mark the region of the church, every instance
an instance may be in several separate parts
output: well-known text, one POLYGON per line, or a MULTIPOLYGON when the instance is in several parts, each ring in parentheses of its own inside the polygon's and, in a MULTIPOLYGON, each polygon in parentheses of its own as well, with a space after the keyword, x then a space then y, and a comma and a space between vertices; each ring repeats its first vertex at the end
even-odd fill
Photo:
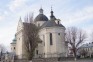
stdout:
MULTIPOLYGON (((34 57, 36 58, 40 57, 42 58, 57 57, 67 57, 68 50, 65 40, 65 32, 66 28, 61 24, 61 20, 56 18, 53 13, 54 13, 52 9, 51 8, 50 15, 50 19, 48 19, 48 18, 45 14, 44 16, 43 10, 41 7, 39 10, 39 13, 35 18, 33 23, 37 26, 41 27, 40 31, 39 32, 39 36, 42 41, 42 43, 39 43, 37 49, 36 47, 35 52, 34 56, 35 55, 34 57)), ((26 22, 22 22, 21 18, 18 23, 17 30, 16 35, 15 33, 15 38, 11 44, 11 51, 16 54, 16 56, 20 59, 24 58, 24 46, 23 48, 24 44, 23 46, 24 40, 25 39, 23 34, 24 34, 22 31, 23 27, 24 29, 25 23, 27 24, 26 22)))

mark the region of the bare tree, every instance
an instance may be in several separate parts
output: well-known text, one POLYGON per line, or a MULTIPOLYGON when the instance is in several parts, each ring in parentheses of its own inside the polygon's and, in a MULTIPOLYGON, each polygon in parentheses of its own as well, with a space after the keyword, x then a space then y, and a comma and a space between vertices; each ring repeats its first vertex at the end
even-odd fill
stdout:
POLYGON ((33 13, 29 13, 31 14, 27 14, 24 19, 25 22, 28 23, 33 23, 33 13))
POLYGON ((3 59, 3 53, 7 52, 6 51, 5 46, 0 44, 0 61, 2 57, 3 59))
MULTIPOLYGON (((41 41, 38 34, 39 32, 39 28, 34 24, 30 22, 31 23, 25 23, 27 22, 23 23, 24 25, 24 29, 23 30, 25 39, 23 40, 25 40, 24 45, 26 55, 25 53, 25 55, 28 60, 32 60, 32 59, 34 55, 35 49, 38 45, 39 42, 41 41)), ((31 19, 26 18, 28 19, 24 19, 26 20, 30 20, 31 21, 33 19, 29 18, 31 19)))
POLYGON ((66 41, 68 42, 68 46, 71 48, 74 55, 76 61, 77 52, 81 45, 85 40, 86 38, 86 33, 85 35, 84 31, 81 30, 76 28, 77 27, 71 27, 67 29, 66 34, 66 41))
POLYGON ((1 53, 5 53, 6 51, 6 49, 4 45, 0 45, 0 51, 1 53))

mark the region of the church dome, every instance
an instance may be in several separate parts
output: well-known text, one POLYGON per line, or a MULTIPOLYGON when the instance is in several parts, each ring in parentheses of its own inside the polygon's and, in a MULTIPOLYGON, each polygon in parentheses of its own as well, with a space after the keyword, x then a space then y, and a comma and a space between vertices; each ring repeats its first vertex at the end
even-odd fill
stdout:
POLYGON ((42 8, 38 11, 40 12, 38 16, 37 15, 34 21, 48 21, 47 15, 46 17, 43 13, 43 9, 42 8))
POLYGON ((48 21, 48 18, 43 14, 39 14, 35 19, 35 21, 48 21))

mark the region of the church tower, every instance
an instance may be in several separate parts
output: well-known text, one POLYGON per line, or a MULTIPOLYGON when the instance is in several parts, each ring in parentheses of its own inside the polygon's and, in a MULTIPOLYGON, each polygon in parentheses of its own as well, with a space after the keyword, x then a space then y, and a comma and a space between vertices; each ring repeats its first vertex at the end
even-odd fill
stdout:
POLYGON ((50 20, 56 20, 55 16, 52 14, 54 13, 52 9, 52 8, 51 6, 51 10, 50 14, 51 12, 50 20))
POLYGON ((16 36, 13 40, 13 42, 11 44, 11 52, 15 54, 16 52, 16 36))
POLYGON ((19 59, 23 58, 24 56, 24 55, 23 42, 24 42, 23 29, 23 23, 21 18, 20 18, 18 23, 16 36, 16 54, 19 59))

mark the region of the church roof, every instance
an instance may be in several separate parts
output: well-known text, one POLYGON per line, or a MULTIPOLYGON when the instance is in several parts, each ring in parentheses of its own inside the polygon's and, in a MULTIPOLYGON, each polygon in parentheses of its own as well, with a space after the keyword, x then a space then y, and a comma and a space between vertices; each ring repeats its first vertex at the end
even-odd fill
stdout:
POLYGON ((48 27, 63 27, 66 28, 61 24, 56 24, 56 22, 54 21, 50 21, 52 20, 45 22, 41 27, 41 28, 48 27))
POLYGON ((16 38, 14 38, 12 43, 10 44, 16 44, 16 38))
POLYGON ((93 47, 93 42, 88 44, 84 44, 80 47, 83 48, 89 48, 93 47))
POLYGON ((48 21, 48 18, 43 14, 39 14, 35 19, 34 21, 48 21))
POLYGON ((42 8, 38 11, 40 12, 39 15, 37 15, 34 21, 48 21, 47 15, 46 17, 43 13, 43 9, 42 8))

